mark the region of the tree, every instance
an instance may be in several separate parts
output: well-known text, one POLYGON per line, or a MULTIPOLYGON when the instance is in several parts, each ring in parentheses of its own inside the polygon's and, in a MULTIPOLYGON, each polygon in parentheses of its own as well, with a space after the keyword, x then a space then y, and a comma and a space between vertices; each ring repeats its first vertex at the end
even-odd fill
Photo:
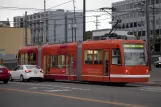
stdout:
POLYGON ((85 40, 92 39, 92 31, 87 31, 85 34, 85 40))

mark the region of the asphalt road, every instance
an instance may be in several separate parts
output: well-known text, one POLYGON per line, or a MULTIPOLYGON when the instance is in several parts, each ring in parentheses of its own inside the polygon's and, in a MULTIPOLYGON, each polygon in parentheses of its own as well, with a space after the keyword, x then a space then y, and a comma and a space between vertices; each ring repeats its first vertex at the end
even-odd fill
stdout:
POLYGON ((150 73, 151 75, 150 81, 152 81, 161 82, 161 68, 157 68, 153 66, 152 65, 152 69, 150 73))
POLYGON ((0 83, 0 107, 161 107, 161 87, 154 86, 128 85, 124 87, 113 86, 94 84, 86 84, 74 83, 52 82, 26 82, 22 83, 18 82, 9 82, 9 84, 4 84, 0 83))

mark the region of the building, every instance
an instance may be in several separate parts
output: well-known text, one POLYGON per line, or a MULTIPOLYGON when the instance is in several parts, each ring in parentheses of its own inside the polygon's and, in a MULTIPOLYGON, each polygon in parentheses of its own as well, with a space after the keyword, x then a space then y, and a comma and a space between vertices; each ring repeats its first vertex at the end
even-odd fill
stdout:
MULTIPOLYGON (((3 28, 4 27, 0 28, 0 53, 1 55, 12 54, 16 55, 18 51, 18 49, 24 47, 25 45, 25 41, 24 37, 25 38, 24 36, 25 32, 24 28, 13 28, 11 27, 7 28, 5 27, 3 28)), ((31 34, 30 29, 26 30, 28 31, 27 41, 29 45, 31 42, 31 34)))
POLYGON ((7 21, 0 21, 0 27, 10 27, 10 23, 8 18, 7 21))
MULTIPOLYGON (((30 15, 27 15, 27 25, 31 30, 31 42, 35 44, 44 43, 52 43, 67 42, 77 41, 83 41, 83 16, 82 12, 75 12, 76 25, 75 23, 74 25, 74 14, 73 12, 65 11, 61 9, 54 11, 47 11, 44 15, 44 12, 35 13, 30 15), (75 32, 76 34, 76 40, 75 37, 75 32)), ((23 17, 17 16, 19 17, 14 17, 14 27, 25 27, 25 17, 23 17), (23 24, 21 23, 23 20, 23 24)))
POLYGON ((21 28, 19 27, 24 27, 24 17, 22 16, 16 16, 18 17, 14 17, 13 22, 14 20, 14 27, 21 28))
MULTIPOLYGON (((112 15, 117 18, 113 18, 112 21, 112 22, 116 22, 118 20, 116 19, 121 19, 121 23, 117 26, 118 29, 127 30, 131 36, 131 34, 134 34, 135 36, 139 36, 141 39, 146 40, 146 28, 145 13, 144 8, 145 10, 145 0, 123 0, 125 1, 116 2, 112 4, 113 9, 114 8, 112 15), (114 11, 115 10, 117 11, 114 11)), ((161 34, 161 12, 156 9, 154 13, 155 19, 155 34, 157 37, 157 41, 155 43, 155 52, 161 52, 161 38, 160 40, 161 34)), ((154 1, 154 7, 160 9, 161 5, 161 1, 159 0, 153 0, 149 0, 149 4, 150 4, 149 8, 150 12, 150 22, 151 37, 153 37, 153 10, 153 1, 154 1)), ((114 26, 114 23, 113 24, 114 26)))

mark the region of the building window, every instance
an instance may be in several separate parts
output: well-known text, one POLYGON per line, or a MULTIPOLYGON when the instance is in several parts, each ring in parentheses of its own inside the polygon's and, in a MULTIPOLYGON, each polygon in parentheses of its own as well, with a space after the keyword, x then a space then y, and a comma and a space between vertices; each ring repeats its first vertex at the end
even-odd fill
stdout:
POLYGON ((159 29, 156 29, 156 35, 159 36, 159 29))
POLYGON ((126 24, 126 28, 129 28, 129 24, 127 22, 126 24))
POLYGON ((130 3, 130 9, 133 9, 134 8, 134 4, 132 3, 130 3))
POLYGON ((125 24, 123 24, 122 27, 123 30, 125 28, 125 24))
POLYGON ((133 28, 133 22, 130 23, 130 28, 133 28))
POLYGON ((142 31, 142 36, 145 36, 145 31, 142 31))
POLYGON ((159 4, 159 0, 156 0, 156 4, 159 4))
POLYGON ((134 18, 137 18, 137 12, 134 12, 134 18))
POLYGON ((112 49, 112 64, 117 65, 121 65, 122 64, 121 61, 121 56, 120 49, 116 48, 114 49, 112 49))
POLYGON ((133 18, 133 12, 130 13, 130 18, 133 18))
POLYGON ((134 27, 137 27, 137 22, 134 22, 134 27))
POLYGON ((141 34, 141 31, 138 31, 138 35, 140 38, 141 34))

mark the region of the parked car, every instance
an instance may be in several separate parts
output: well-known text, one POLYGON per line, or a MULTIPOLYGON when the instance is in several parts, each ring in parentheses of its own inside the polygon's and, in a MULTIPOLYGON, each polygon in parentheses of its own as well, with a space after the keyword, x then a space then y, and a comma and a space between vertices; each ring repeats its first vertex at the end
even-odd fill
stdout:
POLYGON ((16 80, 20 80, 21 82, 33 80, 37 80, 41 82, 43 80, 44 76, 43 70, 38 66, 36 65, 19 65, 13 70, 12 71, 10 74, 10 81, 16 80))
POLYGON ((4 84, 7 84, 9 80, 10 76, 10 70, 4 66, 2 65, 0 65, 0 81, 3 81, 4 84))
POLYGON ((154 66, 158 68, 161 67, 161 61, 156 61, 155 63, 154 61, 154 66))

